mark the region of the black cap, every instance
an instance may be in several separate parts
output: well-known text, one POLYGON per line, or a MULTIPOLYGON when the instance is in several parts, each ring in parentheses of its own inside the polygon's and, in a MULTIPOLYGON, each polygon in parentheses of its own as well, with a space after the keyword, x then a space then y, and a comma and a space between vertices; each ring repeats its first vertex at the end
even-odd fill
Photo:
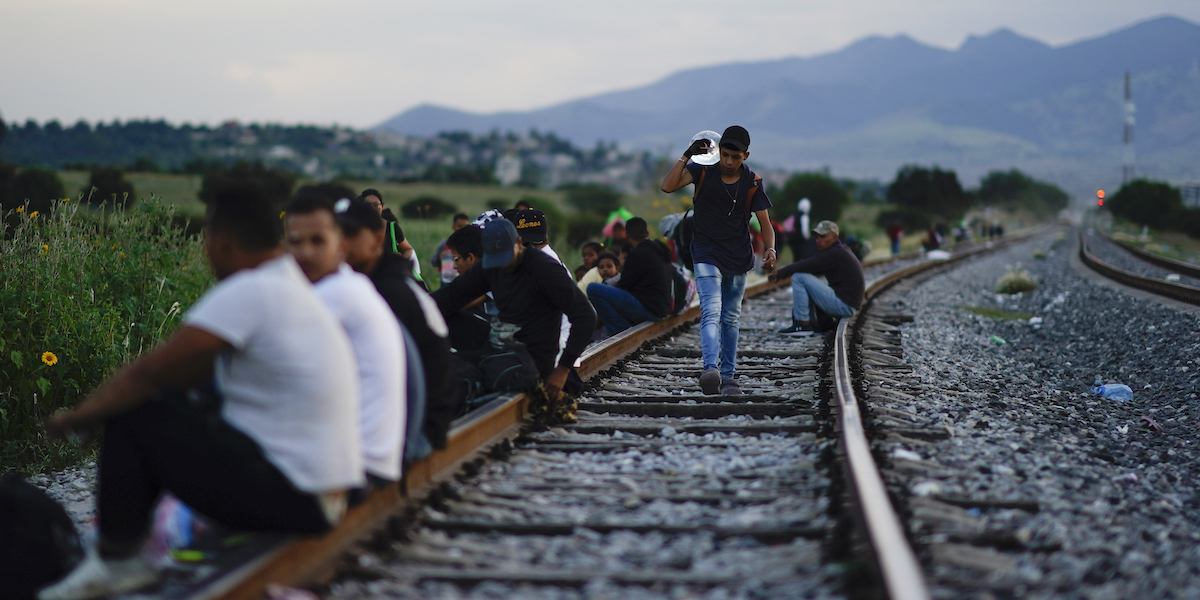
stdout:
POLYGON ((506 266, 512 262, 514 254, 514 246, 519 238, 517 231, 512 223, 504 219, 497 219, 487 223, 484 227, 482 237, 483 250, 482 267, 486 269, 506 266))
POLYGON ((541 244, 547 242, 547 221, 543 212, 535 209, 522 209, 510 218, 523 241, 532 244, 541 244))
POLYGON ((349 232, 356 232, 364 228, 374 231, 381 231, 384 227, 384 222, 374 207, 363 200, 359 199, 342 198, 334 203, 334 215, 337 222, 343 229, 349 232))
POLYGON ((748 132, 745 128, 735 125, 727 128, 723 133, 720 142, 720 146, 728 146, 740 152, 746 152, 750 144, 750 137, 748 132))

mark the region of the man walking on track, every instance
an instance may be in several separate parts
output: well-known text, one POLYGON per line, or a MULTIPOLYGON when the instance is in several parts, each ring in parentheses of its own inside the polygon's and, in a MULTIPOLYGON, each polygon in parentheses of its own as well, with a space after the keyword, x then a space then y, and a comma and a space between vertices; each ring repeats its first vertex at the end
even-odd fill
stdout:
POLYGON ((672 193, 690 184, 696 184, 693 202, 695 223, 691 249, 701 309, 701 340, 703 371, 700 377, 700 386, 704 394, 738 395, 742 392, 734 379, 741 307, 746 275, 755 265, 748 222, 752 212, 758 220, 765 247, 762 271, 769 272, 774 268, 777 256, 774 232, 768 213, 771 203, 761 185, 761 180, 743 163, 749 156, 750 137, 746 129, 736 125, 725 129, 719 144, 720 161, 715 165, 705 166, 691 162, 690 157, 710 151, 707 140, 694 141, 663 179, 662 192, 672 193))
POLYGON ((780 268, 769 276, 773 282, 790 276, 793 295, 793 325, 779 332, 785 335, 796 336, 811 335, 816 329, 816 315, 812 314, 810 302, 820 311, 837 318, 851 316, 861 305, 864 298, 865 280, 861 263, 849 248, 839 240, 839 228, 835 222, 826 220, 817 224, 813 231, 819 252, 815 255, 780 268), (822 281, 816 276, 824 276, 828 283, 822 281))

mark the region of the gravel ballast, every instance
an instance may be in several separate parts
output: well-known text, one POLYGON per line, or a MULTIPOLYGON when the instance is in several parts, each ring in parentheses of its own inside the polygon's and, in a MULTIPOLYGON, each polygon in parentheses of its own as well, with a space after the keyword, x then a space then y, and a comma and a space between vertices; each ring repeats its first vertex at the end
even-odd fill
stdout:
POLYGON ((1074 232, 1069 236, 1044 236, 960 265, 911 289, 888 294, 883 300, 914 315, 914 322, 903 326, 904 358, 914 369, 910 375, 889 374, 871 389, 879 431, 887 435, 886 414, 910 415, 917 425, 950 433, 948 439, 929 441, 891 435, 876 444, 889 483, 901 498, 912 536, 927 564, 935 597, 1122 598, 1200 597, 1200 498, 1196 485, 1200 454, 1193 435, 1200 412, 1197 393, 1200 341, 1197 317, 1099 285, 1077 273, 1069 257, 1076 249, 1074 232), (1019 264, 1039 280, 1038 290, 1013 296, 994 294, 995 281, 1008 269, 1019 264), (1095 379, 1128 384, 1134 391, 1133 401, 1121 404, 1092 394, 1089 389, 1095 379), (981 307, 1029 314, 1042 320, 984 318, 962 307, 981 307), (1032 258, 1037 251, 1047 252, 1045 261, 1032 258))

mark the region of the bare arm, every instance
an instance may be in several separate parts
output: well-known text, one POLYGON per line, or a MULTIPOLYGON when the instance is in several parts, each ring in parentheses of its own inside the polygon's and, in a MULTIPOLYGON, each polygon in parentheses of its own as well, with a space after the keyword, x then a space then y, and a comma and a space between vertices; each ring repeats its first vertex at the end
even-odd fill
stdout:
POLYGON ((187 325, 155 350, 121 369, 79 404, 74 410, 53 416, 46 424, 48 437, 61 439, 68 429, 78 431, 94 428, 109 418, 132 410, 151 398, 153 394, 165 388, 180 387, 197 383, 212 375, 213 361, 221 351, 229 346, 224 340, 204 330, 187 325))
POLYGON ((684 156, 675 162, 675 163, 665 176, 660 187, 661 191, 668 193, 672 193, 692 183, 693 179, 691 173, 685 168, 688 160, 688 156, 684 156))
POLYGON ((764 261, 762 267, 763 272, 769 272, 773 270, 775 266, 778 253, 775 249, 775 231, 770 221, 768 210, 764 209, 763 210, 754 211, 760 227, 760 232, 762 236, 765 246, 768 250, 764 251, 764 261))
POLYGON ((406 238, 405 240, 400 241, 397 245, 399 252, 403 257, 407 259, 411 259, 413 252, 413 248, 406 238))

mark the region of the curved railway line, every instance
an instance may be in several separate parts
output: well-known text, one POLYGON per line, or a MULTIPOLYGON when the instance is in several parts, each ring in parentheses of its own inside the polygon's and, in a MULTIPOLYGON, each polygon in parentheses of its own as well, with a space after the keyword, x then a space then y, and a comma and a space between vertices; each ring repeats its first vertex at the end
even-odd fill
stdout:
MULTIPOLYGON (((176 572, 159 592, 163 596, 210 600, 260 597, 269 584, 306 585, 333 575, 387 585, 491 585, 510 590, 541 586, 616 586, 636 598, 636 589, 693 592, 723 587, 735 592, 754 581, 755 594, 841 596, 850 580, 856 597, 930 598, 922 570, 876 465, 862 413, 866 409, 864 370, 876 376, 902 370, 899 326, 907 317, 876 301, 890 286, 1033 235, 1028 233, 960 249, 947 261, 898 260, 867 264, 868 286, 863 310, 840 323, 834 335, 791 339, 774 333, 790 321, 790 288, 764 281, 746 289, 738 370, 744 396, 701 396, 697 384, 699 340, 691 325, 699 318, 699 309, 655 323, 643 323, 588 350, 579 371, 589 385, 579 400, 579 423, 531 431, 526 420, 528 400, 520 394, 501 398, 455 422, 447 448, 410 467, 400 489, 378 490, 328 535, 318 539, 258 536, 209 564, 176 572)), ((901 431, 917 437, 930 432, 901 431)))
MULTIPOLYGON (((1140 275, 1107 263, 1090 251, 1086 231, 1081 230, 1079 236, 1079 258, 1087 266, 1102 276, 1127 286, 1186 303, 1200 306, 1200 288, 1162 279, 1140 275)), ((1101 233, 1096 232, 1101 238, 1118 246, 1140 261, 1195 279, 1200 279, 1200 267, 1187 263, 1159 256, 1101 233)))

